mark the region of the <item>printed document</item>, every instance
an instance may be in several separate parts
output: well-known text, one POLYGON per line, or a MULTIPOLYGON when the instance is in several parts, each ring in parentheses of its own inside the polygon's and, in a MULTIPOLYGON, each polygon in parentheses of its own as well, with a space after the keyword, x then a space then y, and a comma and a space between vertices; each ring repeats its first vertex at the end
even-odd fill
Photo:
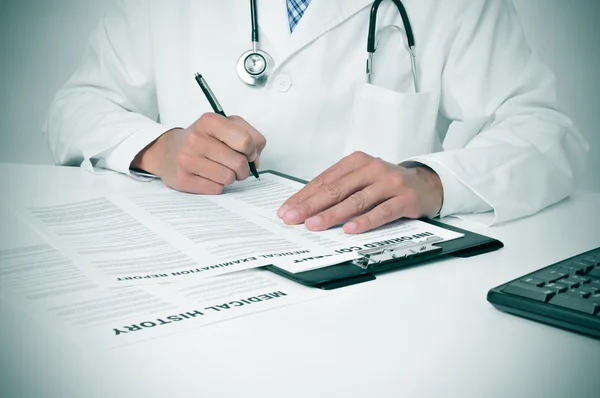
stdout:
POLYGON ((80 267, 43 238, 28 228, 13 215, 0 213, 3 221, 11 225, 10 231, 4 227, 0 234, 0 299, 9 302, 47 327, 82 345, 107 349, 134 343, 250 314, 309 300, 329 294, 323 291, 305 287, 263 270, 251 270, 213 278, 167 284, 105 288, 90 279, 80 267))
POLYGON ((271 264, 280 265, 291 272, 298 272, 324 265, 322 258, 341 260, 356 258, 360 249, 434 237, 444 240, 460 238, 461 234, 416 220, 400 220, 364 234, 348 235, 339 227, 321 232, 309 232, 304 225, 286 226, 276 215, 277 208, 290 196, 302 188, 303 184, 272 174, 263 174, 260 181, 251 179, 226 187, 225 194, 216 196, 186 194, 169 189, 157 182, 145 184, 134 192, 106 196, 72 195, 46 197, 24 204, 21 213, 27 222, 42 233, 74 263, 81 264, 91 278, 104 286, 118 287, 192 280, 220 275, 271 264))

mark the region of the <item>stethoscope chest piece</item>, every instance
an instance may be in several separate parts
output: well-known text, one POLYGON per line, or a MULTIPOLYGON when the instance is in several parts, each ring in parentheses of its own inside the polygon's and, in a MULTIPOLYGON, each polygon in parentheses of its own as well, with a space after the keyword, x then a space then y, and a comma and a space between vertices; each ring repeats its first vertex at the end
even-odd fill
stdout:
POLYGON ((238 60, 236 67, 238 75, 243 82, 251 86, 260 87, 266 84, 274 66, 274 59, 267 53, 259 48, 259 34, 257 16, 256 0, 250 0, 251 21, 252 33, 252 48, 242 54, 238 60))
POLYGON ((264 86, 267 82, 274 65, 274 61, 270 55, 262 50, 254 48, 243 53, 238 60, 236 69, 239 77, 245 83, 252 86, 264 86))

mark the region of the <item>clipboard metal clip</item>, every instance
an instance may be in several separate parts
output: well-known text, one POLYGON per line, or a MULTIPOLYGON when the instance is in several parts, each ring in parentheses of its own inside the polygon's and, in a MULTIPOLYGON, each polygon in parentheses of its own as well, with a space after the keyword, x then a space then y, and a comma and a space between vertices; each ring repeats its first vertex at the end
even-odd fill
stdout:
POLYGON ((351 261, 354 265, 367 270, 391 261, 401 261, 428 253, 438 252, 442 250, 442 247, 434 246, 434 243, 442 241, 444 239, 437 237, 431 237, 421 242, 404 242, 399 244, 389 245, 373 249, 359 251, 360 257, 351 261))

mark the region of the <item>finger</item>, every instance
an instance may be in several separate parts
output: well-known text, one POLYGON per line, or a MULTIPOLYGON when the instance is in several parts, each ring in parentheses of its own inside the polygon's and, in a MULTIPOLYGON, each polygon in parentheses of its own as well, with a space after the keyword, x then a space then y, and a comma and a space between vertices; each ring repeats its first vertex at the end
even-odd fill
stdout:
POLYGON ((236 180, 240 181, 246 179, 250 175, 250 171, 247 157, 231 148, 218 140, 205 140, 202 146, 196 154, 206 158, 212 161, 220 164, 234 172, 236 176, 236 180))
POLYGON ((196 128, 226 145, 232 149, 244 155, 249 159, 256 156, 257 150, 254 142, 253 137, 247 124, 232 121, 227 118, 217 114, 211 113, 207 113, 202 115, 196 124, 196 128))
POLYGON ((255 164, 258 168, 259 162, 259 158, 261 153, 266 146, 267 141, 265 137, 257 130, 245 120, 237 115, 233 115, 228 117, 228 119, 241 126, 247 129, 250 133, 252 137, 256 150, 255 154, 247 159, 256 163, 255 164))
POLYGON ((309 230, 318 231, 325 230, 358 216, 393 197, 394 193, 390 186, 384 182, 378 182, 368 186, 361 190, 356 190, 342 202, 306 220, 305 223, 309 230))
POLYGON ((196 175, 210 180, 221 185, 231 185, 236 179, 236 173, 231 169, 221 164, 207 158, 194 156, 183 153, 178 156, 178 165, 190 174, 196 175))
MULTIPOLYGON (((364 167, 344 176, 338 180, 332 182, 325 185, 311 196, 300 202, 294 205, 291 205, 282 217, 283 221, 287 224, 296 224, 304 222, 311 216, 311 222, 315 228, 322 220, 318 217, 312 217, 312 216, 347 200, 353 194, 362 190, 371 184, 373 179, 369 168, 364 167)), ((347 220, 349 217, 343 220, 347 220)))
POLYGON ((224 186, 208 179, 196 175, 181 171, 178 175, 174 184, 168 184, 170 187, 182 192, 197 194, 217 195, 223 193, 224 186))
POLYGON ((339 179, 351 173, 369 163, 374 158, 364 153, 360 152, 356 152, 344 158, 334 165, 326 170, 311 181, 299 191, 284 202, 276 214, 281 218, 285 213, 294 206, 304 201, 339 179))
POLYGON ((343 226, 344 233, 355 234, 366 232, 398 219, 404 216, 407 210, 408 200, 403 196, 396 196, 378 205, 370 211, 362 215, 357 217, 343 226))

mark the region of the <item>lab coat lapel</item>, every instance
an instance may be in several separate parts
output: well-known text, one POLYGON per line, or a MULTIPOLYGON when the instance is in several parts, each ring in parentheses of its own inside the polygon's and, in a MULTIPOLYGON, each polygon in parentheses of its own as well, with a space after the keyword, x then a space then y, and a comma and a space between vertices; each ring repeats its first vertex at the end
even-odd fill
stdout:
POLYGON ((276 67, 281 65, 292 55, 328 31, 339 25, 372 2, 372 0, 312 0, 309 6, 292 34, 289 31, 289 24, 287 16, 286 0, 270 1, 263 0, 258 2, 258 18, 260 28, 276 51, 276 67))

